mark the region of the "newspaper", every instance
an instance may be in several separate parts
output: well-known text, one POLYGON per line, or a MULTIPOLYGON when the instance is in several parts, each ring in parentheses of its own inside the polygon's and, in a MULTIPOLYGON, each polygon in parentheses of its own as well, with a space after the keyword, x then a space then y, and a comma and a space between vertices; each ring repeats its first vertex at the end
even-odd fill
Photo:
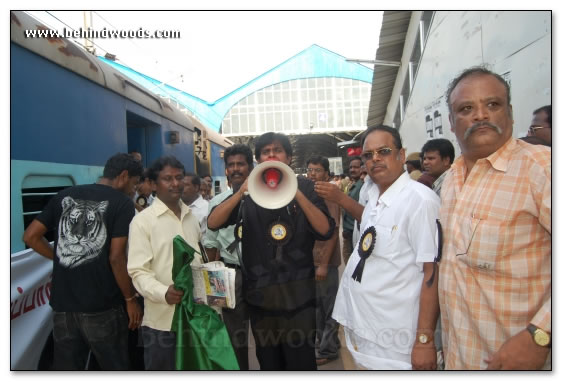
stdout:
POLYGON ((194 302, 208 305, 212 307, 227 308, 234 308, 236 303, 235 298, 235 277, 236 273, 235 269, 226 267, 223 262, 219 261, 207 262, 209 263, 191 265, 194 287, 193 292, 194 302))

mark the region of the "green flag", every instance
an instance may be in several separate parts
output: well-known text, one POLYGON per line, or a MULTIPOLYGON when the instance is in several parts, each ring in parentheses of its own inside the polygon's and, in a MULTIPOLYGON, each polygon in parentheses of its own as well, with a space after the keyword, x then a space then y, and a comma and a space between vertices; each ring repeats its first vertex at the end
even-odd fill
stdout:
POLYGON ((176 305, 171 330, 177 333, 175 366, 177 370, 239 370, 238 363, 226 328, 219 315, 209 306, 195 303, 193 299, 193 282, 190 264, 194 258, 195 249, 185 242, 182 237, 178 235, 173 240, 173 259, 172 278, 176 289, 185 291, 181 302, 176 305))

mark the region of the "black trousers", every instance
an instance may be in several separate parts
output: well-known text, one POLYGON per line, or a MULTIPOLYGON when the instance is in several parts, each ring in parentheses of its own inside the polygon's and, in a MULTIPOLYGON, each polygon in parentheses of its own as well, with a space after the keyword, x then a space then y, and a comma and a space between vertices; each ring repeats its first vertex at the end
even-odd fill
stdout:
POLYGON ((142 340, 144 349, 144 358, 145 370, 175 370, 176 333, 171 331, 162 331, 150 328, 146 326, 142 326, 141 329, 142 340))
POLYGON ((317 370, 315 352, 315 305, 311 305, 291 312, 271 312, 249 305, 251 327, 256 345, 256 355, 260 364, 260 370, 317 370))
POLYGON ((235 281, 236 305, 234 309, 223 308, 222 311, 223 320, 226 327, 238 361, 240 370, 249 370, 248 356, 249 320, 248 306, 243 296, 242 289, 242 274, 240 268, 237 268, 235 281))

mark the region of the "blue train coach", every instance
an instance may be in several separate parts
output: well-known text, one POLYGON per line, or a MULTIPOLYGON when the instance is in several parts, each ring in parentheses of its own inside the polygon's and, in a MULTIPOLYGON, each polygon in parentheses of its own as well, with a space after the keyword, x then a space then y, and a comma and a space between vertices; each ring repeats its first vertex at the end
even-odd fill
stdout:
POLYGON ((188 170, 202 175, 209 174, 215 179, 215 191, 226 185, 222 151, 233 143, 205 126, 70 41, 62 38, 26 38, 25 30, 49 30, 45 26, 24 12, 11 12, 11 40, 10 49, 11 81, 11 271, 11 369, 38 369, 45 345, 52 328, 49 301, 52 263, 26 248, 22 240, 23 231, 54 194, 69 186, 96 182, 101 175, 106 159, 118 152, 140 151, 145 167, 161 155, 175 155, 188 170))

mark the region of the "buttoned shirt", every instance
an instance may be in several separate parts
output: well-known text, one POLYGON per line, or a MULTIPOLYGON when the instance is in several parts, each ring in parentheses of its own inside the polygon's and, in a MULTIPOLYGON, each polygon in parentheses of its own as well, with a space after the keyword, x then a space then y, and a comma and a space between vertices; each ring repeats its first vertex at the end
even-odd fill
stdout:
POLYGON ((442 319, 444 352, 447 369, 485 369, 487 365, 484 360, 498 351, 504 342, 525 328, 530 322, 547 331, 551 331, 551 150, 543 145, 535 146, 512 138, 493 154, 476 162, 469 174, 463 156, 455 161, 443 184, 441 193, 442 205, 440 215, 445 237, 442 261, 440 265, 439 292, 442 319))
POLYGON ((411 179, 406 171, 380 196, 378 186, 369 187, 369 200, 363 212, 360 232, 365 232, 368 227, 375 227, 376 232, 374 248, 365 262, 361 283, 351 278, 360 260, 358 250, 362 240, 356 245, 342 276, 332 317, 359 336, 387 349, 404 354, 410 354, 417 329, 420 295, 423 278, 423 263, 432 262, 437 253, 436 236, 436 221, 439 210, 439 199, 435 193, 427 187, 411 179))
MULTIPOLYGON (((359 179, 349 186, 348 195, 355 200, 358 201, 360 191, 363 185, 363 180, 359 179)), ((343 230, 347 231, 352 232, 356 222, 353 216, 345 211, 343 213, 343 230)))
MULTIPOLYGON (((372 180, 370 176, 366 176, 364 179, 358 194, 358 203, 364 207, 367 205, 369 196, 370 195, 370 191, 372 187, 377 187, 372 180)), ((355 246, 359 239, 359 231, 360 227, 358 222, 354 220, 354 226, 352 240, 352 246, 355 246)))
POLYGON ((207 229, 207 221, 209 201, 205 200, 202 196, 198 194, 198 198, 188 206, 198 219, 200 226, 201 234, 201 238, 203 238, 207 229))
POLYGON ((441 190, 441 188, 443 184, 443 182, 449 170, 449 169, 445 171, 433 182, 432 187, 432 189, 435 191, 438 196, 440 196, 441 190))
MULTIPOLYGON (((165 295, 170 285, 172 285, 173 245, 173 240, 176 235, 180 235, 188 244, 199 252, 198 242, 200 235, 199 223, 197 218, 185 204, 180 200, 181 212, 180 220, 157 196, 149 207, 140 212, 131 222, 129 233, 128 263, 127 268, 136 289, 144 298, 144 315, 142 325, 158 330, 170 331, 175 305, 170 305, 166 302, 165 295)), ((201 256, 197 254, 192 263, 201 263, 201 256)))
MULTIPOLYGON (((226 263, 240 265, 238 254, 235 249, 231 254, 227 249, 234 241, 234 229, 235 225, 231 225, 216 231, 206 230, 203 240, 203 245, 207 248, 218 248, 220 255, 226 263)), ((233 194, 233 189, 228 189, 213 198, 209 203, 209 207, 208 214, 215 207, 233 194)), ((240 252, 240 244, 239 242, 238 247, 240 252)))

